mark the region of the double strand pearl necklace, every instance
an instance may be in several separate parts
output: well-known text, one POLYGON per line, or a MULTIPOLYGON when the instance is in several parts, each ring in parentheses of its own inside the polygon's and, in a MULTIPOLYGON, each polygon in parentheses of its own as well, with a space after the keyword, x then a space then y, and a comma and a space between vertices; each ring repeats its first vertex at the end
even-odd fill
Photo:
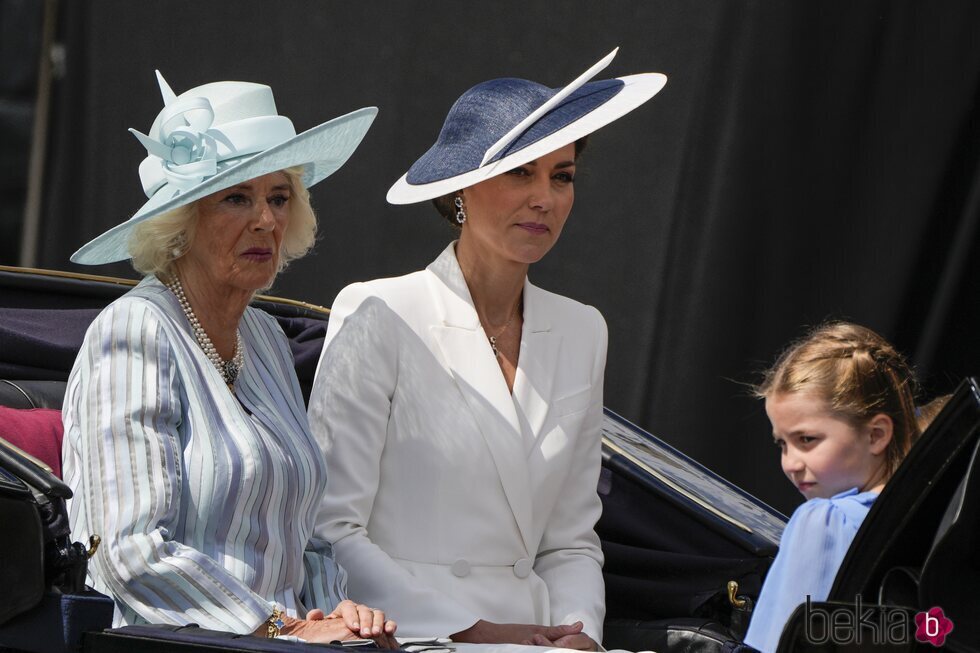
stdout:
POLYGON ((244 349, 241 333, 236 330, 236 342, 235 351, 232 359, 226 362, 219 355, 213 343, 201 325, 187 299, 179 279, 175 274, 165 284, 175 296, 191 327, 196 340, 210 362, 217 370, 228 387, 231 389, 244 365, 244 349))

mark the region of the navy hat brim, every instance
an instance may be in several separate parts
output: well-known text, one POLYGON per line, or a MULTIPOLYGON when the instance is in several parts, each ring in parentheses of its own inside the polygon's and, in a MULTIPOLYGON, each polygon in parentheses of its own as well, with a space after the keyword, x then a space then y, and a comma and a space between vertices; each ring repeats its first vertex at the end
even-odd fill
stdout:
POLYGON ((388 191, 387 202, 394 204, 409 204, 433 199, 457 191, 513 169, 574 142, 621 117, 649 100, 665 86, 668 77, 659 73, 646 73, 586 84, 571 102, 562 103, 546 114, 495 158, 482 166, 472 159, 473 153, 452 156, 463 172, 439 178, 439 171, 447 168, 441 164, 448 153, 435 146, 419 159, 388 191))

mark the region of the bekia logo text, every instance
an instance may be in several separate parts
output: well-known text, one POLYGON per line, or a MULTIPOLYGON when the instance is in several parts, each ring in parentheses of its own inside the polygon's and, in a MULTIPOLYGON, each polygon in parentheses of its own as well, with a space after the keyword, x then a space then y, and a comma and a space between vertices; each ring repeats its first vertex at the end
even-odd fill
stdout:
POLYGON ((868 643, 877 645, 904 644, 910 640, 914 625, 914 636, 917 641, 939 647, 945 643, 946 636, 953 630, 953 624, 938 606, 914 615, 914 621, 907 610, 891 609, 880 605, 865 606, 860 596, 855 597, 854 605, 829 609, 811 605, 811 597, 807 596, 805 606, 805 636, 809 642, 817 645, 829 643, 843 645, 868 643))

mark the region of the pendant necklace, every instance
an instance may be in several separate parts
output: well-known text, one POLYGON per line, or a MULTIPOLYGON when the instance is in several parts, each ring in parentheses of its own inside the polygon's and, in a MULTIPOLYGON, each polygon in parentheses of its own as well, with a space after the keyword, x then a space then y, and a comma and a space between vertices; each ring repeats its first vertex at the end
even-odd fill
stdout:
MULTIPOLYGON (((496 335, 487 335, 487 337, 494 355, 499 361, 500 357, 500 352, 497 346, 497 341, 508 329, 517 315, 520 313, 523 305, 523 299, 521 298, 515 311, 496 335)), ((484 327, 485 333, 487 329, 484 327)))

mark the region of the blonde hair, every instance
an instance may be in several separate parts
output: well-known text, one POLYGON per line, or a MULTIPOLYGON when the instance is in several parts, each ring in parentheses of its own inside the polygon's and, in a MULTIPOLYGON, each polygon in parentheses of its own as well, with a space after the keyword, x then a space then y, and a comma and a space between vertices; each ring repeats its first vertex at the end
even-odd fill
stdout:
MULTIPOLYGON (((143 275, 168 276, 172 274, 175 261, 186 253, 195 236, 198 215, 197 202, 192 202, 145 221, 134 229, 128 242, 133 267, 143 275)), ((282 242, 278 271, 284 269, 288 263, 305 255, 314 244, 317 228, 317 220, 311 205, 309 192, 302 181, 302 165, 281 170, 286 175, 291 191, 289 204, 290 216, 289 224, 282 242)))
POLYGON ((779 394, 805 393, 825 401, 833 415, 857 427, 865 426, 875 415, 886 414, 893 422, 893 434, 885 452, 883 481, 889 479, 921 432, 915 416, 914 399, 916 384, 913 371, 903 356, 881 336, 866 327, 846 322, 833 322, 818 327, 788 347, 765 374, 763 382, 754 388, 755 396, 766 399, 779 394))

